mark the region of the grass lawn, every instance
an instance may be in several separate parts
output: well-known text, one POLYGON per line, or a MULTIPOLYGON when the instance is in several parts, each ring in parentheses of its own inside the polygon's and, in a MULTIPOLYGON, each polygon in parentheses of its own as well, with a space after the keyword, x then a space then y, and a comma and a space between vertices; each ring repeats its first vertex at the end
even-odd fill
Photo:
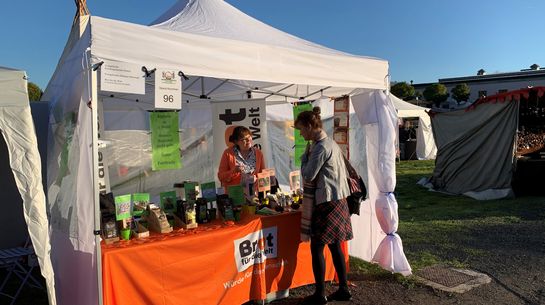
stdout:
MULTIPOLYGON (((395 193, 399 206, 398 212, 400 221, 398 231, 403 243, 405 253, 413 270, 416 271, 426 266, 440 263, 456 267, 471 267, 467 258, 478 256, 487 256, 489 250, 481 248, 477 243, 466 242, 475 230, 493 226, 502 227, 507 227, 511 224, 545 219, 545 197, 523 197, 511 199, 480 201, 464 196, 453 196, 429 191, 415 183, 422 177, 430 177, 434 168, 434 160, 430 161, 404 161, 397 163, 397 184, 395 193)), ((354 272, 358 270, 378 276, 386 276, 384 271, 376 266, 364 262, 358 259, 351 258, 351 268, 354 272)))

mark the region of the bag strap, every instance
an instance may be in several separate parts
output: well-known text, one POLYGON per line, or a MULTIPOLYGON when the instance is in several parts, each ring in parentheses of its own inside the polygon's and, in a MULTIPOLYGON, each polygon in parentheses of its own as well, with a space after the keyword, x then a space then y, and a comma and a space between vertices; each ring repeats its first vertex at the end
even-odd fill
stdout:
POLYGON ((345 164, 345 166, 350 177, 350 178, 355 179, 357 180, 360 176, 358 175, 356 171, 350 163, 349 161, 343 153, 343 157, 345 164))

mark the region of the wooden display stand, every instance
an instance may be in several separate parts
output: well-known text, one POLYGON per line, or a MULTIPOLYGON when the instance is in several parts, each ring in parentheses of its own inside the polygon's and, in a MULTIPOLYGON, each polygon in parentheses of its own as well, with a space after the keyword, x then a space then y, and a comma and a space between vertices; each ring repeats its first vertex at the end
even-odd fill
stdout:
POLYGON ((149 210, 150 212, 148 218, 149 229, 152 231, 160 233, 169 233, 173 231, 173 229, 168 222, 166 214, 160 209, 158 208, 150 208, 149 210))
POLYGON ((174 225, 176 228, 189 229, 194 229, 198 227, 198 224, 195 222, 188 224, 187 224, 177 216, 175 214, 173 215, 174 219, 174 225))
POLYGON ((141 224, 137 222, 136 224, 137 226, 136 230, 133 230, 132 235, 136 238, 142 238, 149 237, 149 231, 146 227, 141 224))
POLYGON ((111 244, 119 241, 121 239, 118 237, 113 237, 111 238, 103 238, 103 239, 106 245, 107 244, 111 244))

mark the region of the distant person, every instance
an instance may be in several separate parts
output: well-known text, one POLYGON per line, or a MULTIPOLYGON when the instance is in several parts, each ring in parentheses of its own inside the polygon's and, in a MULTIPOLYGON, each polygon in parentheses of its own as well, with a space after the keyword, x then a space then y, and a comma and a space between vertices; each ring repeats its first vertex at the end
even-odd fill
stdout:
POLYGON ((406 150, 406 143, 409 139, 410 136, 408 128, 406 128, 406 124, 403 124, 399 126, 399 154, 400 160, 406 160, 405 152, 406 150))
POLYGON ((218 178, 225 189, 229 186, 236 185, 242 185, 246 183, 254 184, 257 178, 257 174, 260 173, 265 166, 262 152, 257 148, 253 146, 252 133, 248 128, 241 126, 236 126, 229 138, 229 142, 233 143, 233 146, 227 148, 223 152, 218 170, 218 178))
POLYGON ((302 157, 301 174, 303 181, 303 214, 301 232, 302 241, 310 240, 312 260, 312 265, 315 281, 315 293, 304 298, 302 304, 306 305, 315 304, 325 304, 330 300, 347 301, 352 297, 348 287, 345 256, 341 249, 341 242, 352 239, 353 235, 350 216, 346 200, 350 192, 347 180, 347 172, 342 152, 339 146, 323 131, 319 107, 314 107, 313 111, 305 111, 299 114, 295 122, 295 128, 299 130, 302 137, 311 143, 302 157), (339 287, 337 291, 327 297, 325 295, 325 266, 324 251, 325 245, 328 245, 339 280, 339 287), (310 226, 306 226, 307 221, 305 214, 311 210, 310 226))

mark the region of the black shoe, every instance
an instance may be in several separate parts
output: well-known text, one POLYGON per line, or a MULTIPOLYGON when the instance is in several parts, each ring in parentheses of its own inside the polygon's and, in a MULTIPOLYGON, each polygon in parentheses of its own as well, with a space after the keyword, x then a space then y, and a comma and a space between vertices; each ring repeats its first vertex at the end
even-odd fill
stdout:
POLYGON ((344 289, 340 288, 339 289, 327 297, 327 300, 330 301, 349 301, 351 298, 351 294, 348 289, 344 289))
POLYGON ((300 304, 301 305, 320 305, 327 304, 328 300, 325 296, 322 296, 317 294, 313 294, 304 298, 300 304))

